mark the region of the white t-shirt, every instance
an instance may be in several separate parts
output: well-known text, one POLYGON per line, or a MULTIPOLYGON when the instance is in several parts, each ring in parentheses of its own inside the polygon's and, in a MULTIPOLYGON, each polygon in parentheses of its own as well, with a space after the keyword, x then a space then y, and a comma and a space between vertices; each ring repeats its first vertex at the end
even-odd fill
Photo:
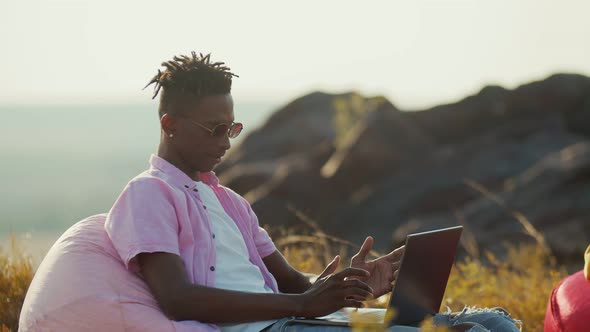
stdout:
MULTIPOLYGON (((267 285, 260 270, 257 266, 250 262, 247 247, 240 231, 235 223, 225 211, 211 188, 202 182, 195 181, 198 190, 211 222, 215 240, 216 257, 215 288, 258 293, 274 293, 267 285)), ((277 321, 275 320, 238 324, 220 324, 219 326, 223 332, 232 332, 259 331, 277 321)))

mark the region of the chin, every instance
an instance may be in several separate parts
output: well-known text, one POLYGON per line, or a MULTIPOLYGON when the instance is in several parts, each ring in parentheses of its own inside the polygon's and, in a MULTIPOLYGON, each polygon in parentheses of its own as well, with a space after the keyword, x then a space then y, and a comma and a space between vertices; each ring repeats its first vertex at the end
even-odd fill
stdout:
POLYGON ((199 171, 204 173, 212 171, 217 165, 218 164, 213 164, 215 165, 200 165, 200 167, 198 167, 199 171))

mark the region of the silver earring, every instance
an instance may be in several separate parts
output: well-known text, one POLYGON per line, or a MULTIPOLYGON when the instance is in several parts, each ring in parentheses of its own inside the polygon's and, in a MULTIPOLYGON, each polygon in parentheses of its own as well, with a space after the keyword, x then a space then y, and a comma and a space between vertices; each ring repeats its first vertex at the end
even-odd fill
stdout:
POLYGON ((169 137, 171 137, 172 139, 173 135, 172 132, 171 134, 170 132, 169 137))

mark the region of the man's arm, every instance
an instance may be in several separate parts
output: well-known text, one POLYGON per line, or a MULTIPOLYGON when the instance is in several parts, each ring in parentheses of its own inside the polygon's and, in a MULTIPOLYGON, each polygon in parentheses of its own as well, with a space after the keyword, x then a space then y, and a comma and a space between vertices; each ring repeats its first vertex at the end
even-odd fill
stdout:
POLYGON ((309 289, 312 285, 308 278, 302 273, 293 268, 279 251, 276 251, 262 260, 270 272, 275 278, 282 293, 298 294, 303 293, 309 289))
POLYGON ((232 323, 261 321, 291 316, 311 317, 324 315, 335 311, 345 306, 353 306, 358 307, 362 305, 362 301, 371 296, 371 288, 358 280, 346 280, 352 277, 367 277, 369 272, 359 269, 349 268, 335 274, 330 274, 317 282, 303 294, 288 294, 252 293, 226 290, 196 285, 192 284, 188 278, 182 259, 177 255, 169 253, 157 252, 138 254, 138 262, 145 280, 162 310, 172 320, 193 320, 209 323, 232 323))
POLYGON ((163 311, 172 320, 195 320, 203 322, 236 322, 259 321, 290 316, 300 315, 299 300, 294 295, 258 294, 233 291, 194 285, 188 279, 184 264, 179 256, 168 253, 160 252, 156 253, 143 253, 138 255, 138 261, 143 275, 163 311))

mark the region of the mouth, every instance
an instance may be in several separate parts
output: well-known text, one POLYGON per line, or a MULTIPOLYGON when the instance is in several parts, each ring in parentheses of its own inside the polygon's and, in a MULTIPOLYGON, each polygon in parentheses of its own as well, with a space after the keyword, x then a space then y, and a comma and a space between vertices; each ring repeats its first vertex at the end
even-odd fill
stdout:
POLYGON ((220 154, 210 156, 218 163, 221 162, 222 157, 226 154, 224 153, 220 154))

